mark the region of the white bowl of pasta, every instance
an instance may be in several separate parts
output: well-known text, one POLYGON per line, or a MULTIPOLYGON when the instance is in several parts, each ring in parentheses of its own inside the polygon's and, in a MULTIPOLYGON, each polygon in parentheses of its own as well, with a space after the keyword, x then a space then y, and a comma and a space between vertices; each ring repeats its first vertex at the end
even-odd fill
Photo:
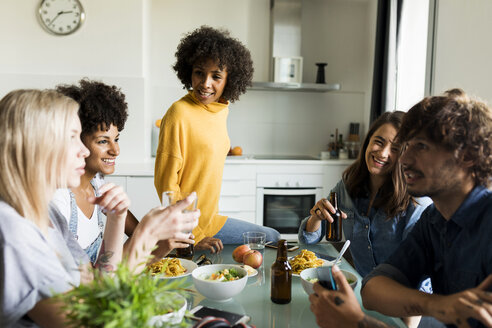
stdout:
POLYGON ((152 274, 162 279, 177 279, 182 278, 188 276, 198 267, 197 264, 192 261, 184 259, 172 258, 164 258, 150 265, 149 268, 152 274))
MULTIPOLYGON (((309 295, 313 293, 313 284, 318 281, 317 268, 310 268, 303 270, 300 274, 301 284, 305 292, 309 295)), ((352 289, 355 289, 358 280, 357 276, 353 273, 349 271, 345 270, 339 270, 343 273, 352 289)))
POLYGON ((216 301, 227 301, 242 291, 246 285, 248 278, 248 274, 246 270, 239 265, 229 264, 213 264, 211 265, 203 266, 196 269, 192 272, 193 281, 196 289, 207 298, 216 301))

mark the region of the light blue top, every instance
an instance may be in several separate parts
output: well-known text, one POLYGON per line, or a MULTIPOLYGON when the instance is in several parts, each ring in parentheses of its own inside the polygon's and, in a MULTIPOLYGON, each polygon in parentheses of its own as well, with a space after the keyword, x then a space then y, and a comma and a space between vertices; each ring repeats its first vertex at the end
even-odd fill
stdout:
MULTIPOLYGON (((347 219, 343 220, 343 231, 345 239, 351 241, 350 249, 354 264, 356 269, 363 278, 379 264, 384 262, 400 244, 404 240, 415 224, 424 210, 432 201, 426 197, 417 199, 418 205, 410 204, 405 212, 398 217, 388 219, 386 214, 382 208, 376 209, 372 207, 368 216, 366 216, 366 212, 369 205, 369 201, 368 197, 352 199, 349 195, 342 180, 331 190, 338 194, 339 204, 340 210, 347 214, 347 219)), ((326 234, 326 221, 323 221, 319 230, 312 232, 306 232, 305 228, 308 217, 301 222, 298 235, 300 243, 312 244, 320 242, 326 234)))
POLYGON ((74 239, 68 230, 65 220, 54 208, 50 208, 50 217, 54 226, 48 228, 47 234, 43 234, 35 224, 21 216, 18 212, 4 201, 0 200, 0 327, 39 327, 25 316, 39 301, 50 297, 55 293, 64 293, 80 283, 80 276, 79 265, 89 262, 87 256, 74 239))

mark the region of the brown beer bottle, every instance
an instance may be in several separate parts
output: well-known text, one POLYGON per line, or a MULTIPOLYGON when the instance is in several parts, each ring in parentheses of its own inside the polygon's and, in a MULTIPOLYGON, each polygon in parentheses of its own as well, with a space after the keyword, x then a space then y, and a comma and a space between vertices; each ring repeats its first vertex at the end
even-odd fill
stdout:
POLYGON ((335 209, 335 214, 330 213, 333 219, 333 223, 327 223, 326 236, 326 241, 338 242, 342 240, 342 216, 338 206, 338 196, 336 192, 331 192, 329 201, 335 209))
POLYGON ((285 304, 290 303, 291 299, 292 270, 287 258, 287 240, 279 240, 277 247, 277 257, 271 268, 271 298, 272 302, 279 304, 285 304))
POLYGON ((177 248, 176 251, 176 255, 178 258, 182 258, 190 260, 192 260, 194 253, 194 246, 193 244, 189 244, 186 248, 177 248))

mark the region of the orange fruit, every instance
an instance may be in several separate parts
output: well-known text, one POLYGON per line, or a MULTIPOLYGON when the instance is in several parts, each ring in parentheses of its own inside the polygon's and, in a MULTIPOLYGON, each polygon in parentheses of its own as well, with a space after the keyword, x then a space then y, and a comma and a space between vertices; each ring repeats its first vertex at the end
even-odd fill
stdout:
POLYGON ((156 127, 160 128, 161 123, 162 119, 159 119, 155 121, 155 123, 156 127))
POLYGON ((242 148, 238 146, 237 146, 233 148, 232 147, 231 154, 237 156, 243 155, 242 154, 242 148))

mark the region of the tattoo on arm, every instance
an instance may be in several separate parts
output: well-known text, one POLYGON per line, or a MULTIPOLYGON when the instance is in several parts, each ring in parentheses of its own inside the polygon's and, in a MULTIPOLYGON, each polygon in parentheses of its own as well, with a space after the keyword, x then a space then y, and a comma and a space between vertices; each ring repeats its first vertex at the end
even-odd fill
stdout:
POLYGON ((97 260, 95 266, 95 268, 99 269, 103 271, 108 272, 114 271, 114 269, 113 265, 108 263, 110 259, 114 254, 114 252, 110 251, 105 251, 105 244, 103 239, 101 246, 100 252, 97 260))
POLYGON ((365 314, 362 320, 358 322, 358 328, 387 328, 392 327, 376 319, 366 315, 365 314))
POLYGON ((472 302, 478 305, 481 306, 482 306, 483 302, 481 299, 477 299, 472 302))
POLYGON ((405 306, 404 309, 405 311, 408 316, 422 315, 423 311, 421 305, 417 304, 411 304, 413 305, 405 306))

